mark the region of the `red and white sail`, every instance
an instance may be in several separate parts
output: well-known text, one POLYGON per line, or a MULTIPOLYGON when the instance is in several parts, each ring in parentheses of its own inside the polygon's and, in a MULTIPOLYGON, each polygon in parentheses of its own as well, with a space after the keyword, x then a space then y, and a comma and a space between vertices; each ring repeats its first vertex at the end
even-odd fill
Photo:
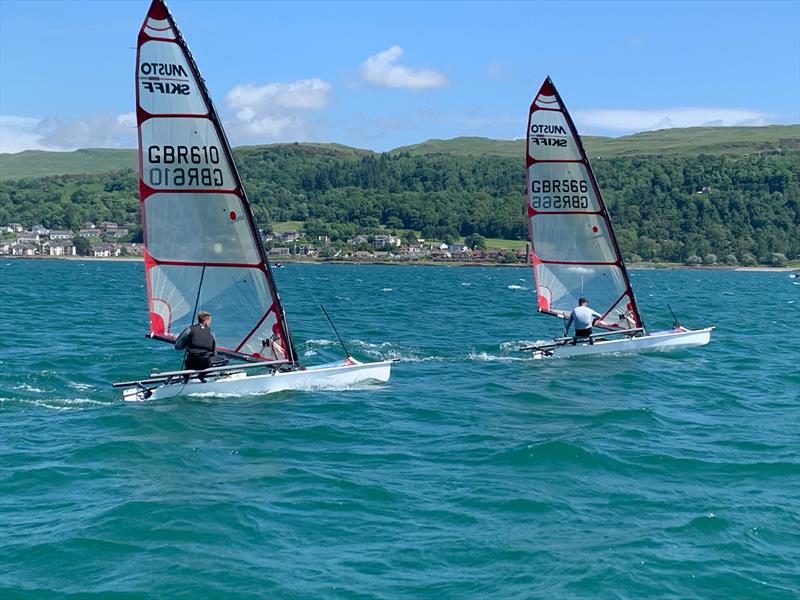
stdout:
POLYGON ((139 146, 139 185, 145 249, 145 263, 151 334, 173 338, 192 322, 198 311, 205 310, 214 314, 213 326, 219 347, 248 355, 297 362, 282 308, 255 223, 222 126, 193 58, 163 0, 153 0, 137 39, 136 93, 139 146))
POLYGON ((604 316, 597 325, 601 327, 626 329, 644 326, 601 194, 576 128, 549 76, 543 83, 530 108, 526 140, 526 172, 528 205, 533 265, 537 290, 539 311, 561 317, 567 314, 576 306, 580 297, 586 297, 591 307, 604 316))

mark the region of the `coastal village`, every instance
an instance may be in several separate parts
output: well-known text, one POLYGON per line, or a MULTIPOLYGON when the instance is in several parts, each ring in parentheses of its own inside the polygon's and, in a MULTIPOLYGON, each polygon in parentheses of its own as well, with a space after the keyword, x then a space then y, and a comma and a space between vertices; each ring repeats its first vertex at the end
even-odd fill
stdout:
MULTIPOLYGON (((418 261, 476 263, 523 263, 528 261, 528 247, 522 249, 470 247, 463 243, 430 242, 417 238, 402 238, 392 234, 358 235, 344 242, 332 242, 328 236, 317 236, 311 239, 303 232, 291 230, 278 233, 261 230, 260 234, 269 258, 274 262, 294 260, 389 262, 414 262, 418 261)), ((79 230, 50 229, 40 224, 27 229, 20 223, 10 223, 0 226, 0 255, 22 257, 74 257, 83 256, 97 258, 142 257, 144 252, 139 225, 132 223, 121 224, 104 221, 97 223, 86 222, 79 230)))

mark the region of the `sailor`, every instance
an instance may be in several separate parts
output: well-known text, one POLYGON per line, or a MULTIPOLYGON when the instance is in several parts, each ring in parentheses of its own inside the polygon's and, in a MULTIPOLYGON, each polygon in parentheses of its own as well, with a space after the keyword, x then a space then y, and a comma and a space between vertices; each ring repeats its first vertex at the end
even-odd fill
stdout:
POLYGON ((588 337, 592 335, 592 327, 595 321, 603 316, 587 306, 588 302, 586 298, 582 297, 578 301, 578 305, 571 313, 566 323, 565 329, 568 333, 570 327, 574 321, 575 331, 575 338, 588 337))
POLYGON ((214 335, 210 327, 211 321, 211 314, 206 311, 202 311, 197 314, 198 322, 184 330, 175 341, 175 349, 180 350, 186 349, 185 369, 203 370, 213 366, 225 366, 229 361, 215 353, 216 343, 214 335))
POLYGON ((286 358, 286 351, 282 342, 281 328, 277 320, 272 327, 272 336, 262 341, 262 353, 267 347, 271 352, 273 360, 282 360, 286 358))

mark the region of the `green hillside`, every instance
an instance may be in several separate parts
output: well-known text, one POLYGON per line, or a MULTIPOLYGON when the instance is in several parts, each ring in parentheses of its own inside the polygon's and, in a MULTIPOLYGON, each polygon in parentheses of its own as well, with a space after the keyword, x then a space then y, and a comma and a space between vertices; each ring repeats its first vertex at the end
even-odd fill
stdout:
POLYGON ((137 168, 137 151, 132 149, 83 149, 71 152, 55 152, 35 150, 30 150, 12 154, 0 153, 0 180, 6 180, 56 175, 75 174, 97 174, 137 168))
MULTIPOLYGON (((520 156, 391 153, 378 154, 339 146, 316 144, 287 144, 237 149, 239 167, 257 225, 279 231, 282 224, 305 232, 313 240, 325 235, 339 245, 359 234, 370 235, 392 231, 404 235, 412 230, 427 239, 453 240, 469 236, 524 241, 530 231, 525 209, 525 169, 520 156)), ((749 154, 676 154, 665 156, 603 156, 593 160, 594 171, 613 221, 622 251, 636 260, 680 262, 689 261, 778 264, 800 258, 800 149, 774 147, 773 151, 753 151, 749 154)), ((112 173, 63 175, 0 182, 0 224, 17 222, 29 227, 38 224, 57 229, 77 229, 87 222, 139 223, 138 177, 132 169, 112 173)))
MULTIPOLYGON (((800 149, 800 125, 776 125, 763 127, 701 127, 669 129, 640 133, 616 138, 588 136, 582 138, 590 157, 610 157, 681 156, 704 154, 713 155, 743 155, 761 152, 774 152, 789 148, 800 149)), ((448 140, 431 140, 418 144, 397 148, 390 153, 406 152, 415 155, 448 154, 464 156, 490 156, 521 157, 524 152, 524 139, 508 141, 474 137, 460 137, 448 140)))
MULTIPOLYGON (((791 149, 800 149, 800 125, 777 125, 762 127, 702 127, 659 130, 615 138, 585 136, 584 142, 591 157, 613 158, 618 157, 688 157, 704 154, 714 156, 740 156, 764 153, 776 153, 791 149)), ((71 174, 102 174, 136 167, 136 151, 131 149, 86 149, 72 152, 27 151, 15 154, 0 154, 0 180, 5 180, 71 174)), ((498 140, 476 137, 460 137, 448 140, 430 140, 419 144, 401 147, 390 151, 390 155, 407 154, 420 156, 441 154, 454 156, 522 158, 524 151, 524 140, 498 140)), ((341 159, 369 156, 378 154, 371 151, 337 144, 317 143, 294 143, 239 147, 234 151, 240 156, 268 149, 288 148, 311 157, 324 156, 341 159)))

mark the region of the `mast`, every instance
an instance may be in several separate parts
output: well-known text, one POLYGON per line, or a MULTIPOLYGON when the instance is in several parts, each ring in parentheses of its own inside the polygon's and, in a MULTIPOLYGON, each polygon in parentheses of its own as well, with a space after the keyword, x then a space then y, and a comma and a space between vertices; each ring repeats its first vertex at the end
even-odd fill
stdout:
POLYGON ((173 337, 192 320, 186 309, 186 297, 193 291, 204 307, 220 314, 214 327, 221 347, 262 358, 267 351, 277 358, 299 364, 277 288, 229 143, 202 76, 181 33, 163 0, 153 0, 138 37, 136 87, 139 140, 139 183, 145 246, 145 261, 151 333, 173 337), (198 268, 205 274, 205 284, 197 276, 198 268))
POLYGON ((531 247, 539 311, 563 318, 577 303, 578 297, 585 296, 593 307, 604 316, 596 325, 609 329, 644 327, 643 322, 605 204, 581 140, 576 128, 551 79, 547 77, 530 107, 526 147, 526 179, 531 247))

